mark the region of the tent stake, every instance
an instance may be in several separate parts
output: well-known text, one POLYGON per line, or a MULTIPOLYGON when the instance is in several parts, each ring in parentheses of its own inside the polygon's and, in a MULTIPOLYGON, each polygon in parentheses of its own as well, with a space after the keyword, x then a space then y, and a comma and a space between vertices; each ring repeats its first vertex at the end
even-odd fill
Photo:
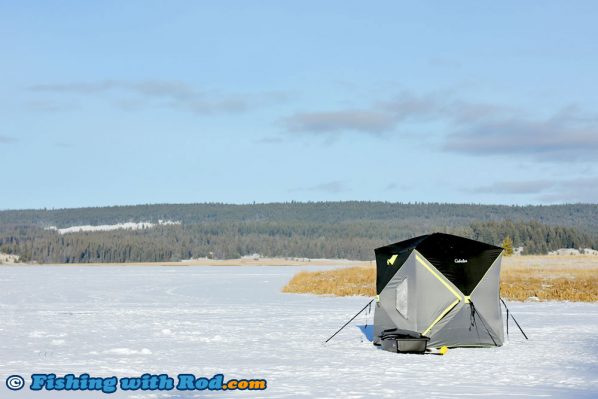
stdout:
POLYGON ((333 338, 341 331, 352 321, 368 307, 374 300, 373 298, 371 301, 366 304, 363 308, 348 321, 338 330, 323 343, 326 343, 328 342, 333 338))
POLYGON ((520 331, 522 333, 526 340, 528 340, 528 338, 527 336, 522 329, 519 324, 514 317, 511 311, 510 313, 509 310, 505 302, 501 297, 500 300, 503 304, 504 305, 506 310, 507 310, 507 327, 508 325, 508 320, 509 312, 511 317, 520 331))

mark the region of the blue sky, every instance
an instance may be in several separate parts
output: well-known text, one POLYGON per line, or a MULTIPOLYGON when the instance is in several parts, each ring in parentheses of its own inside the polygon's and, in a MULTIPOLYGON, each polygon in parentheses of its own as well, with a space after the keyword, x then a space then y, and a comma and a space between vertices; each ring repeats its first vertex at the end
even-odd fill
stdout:
POLYGON ((303 1, 299 2, 262 1, 18 2, 0 1, 0 165, 2 172, 0 209, 69 207, 168 202, 251 202, 343 200, 365 200, 521 204, 598 202, 598 30, 596 1, 404 2, 303 1))

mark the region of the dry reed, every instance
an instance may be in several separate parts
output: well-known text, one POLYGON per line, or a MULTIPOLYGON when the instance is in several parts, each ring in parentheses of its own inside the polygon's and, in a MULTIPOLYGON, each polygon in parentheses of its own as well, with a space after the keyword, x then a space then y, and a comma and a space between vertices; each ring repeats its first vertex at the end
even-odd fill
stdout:
MULTIPOLYGON (((501 296, 511 300, 524 301, 529 299, 544 301, 548 300, 594 302, 598 300, 598 257, 548 256, 536 256, 532 257, 513 257, 505 258, 501 276, 501 296)), ((295 275, 282 290, 288 293, 306 293, 322 295, 347 296, 359 295, 371 297, 375 295, 375 267, 351 267, 324 271, 309 272, 303 271, 295 275)))
POLYGON ((371 296, 375 295, 375 284, 376 272, 374 267, 351 267, 324 271, 303 271, 296 274, 283 289, 283 292, 294 293, 308 293, 322 295, 349 296, 357 295, 366 296, 371 296))

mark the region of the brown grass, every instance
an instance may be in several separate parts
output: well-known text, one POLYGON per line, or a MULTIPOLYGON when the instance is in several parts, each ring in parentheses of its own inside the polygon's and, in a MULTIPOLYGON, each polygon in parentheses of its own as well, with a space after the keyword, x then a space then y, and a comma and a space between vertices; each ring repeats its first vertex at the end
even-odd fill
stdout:
MULTIPOLYGON (((503 268, 501 274, 501 296, 507 299, 521 301, 535 297, 542 301, 553 300, 561 300, 591 302, 598 301, 598 256, 522 256, 520 257, 507 257, 503 259, 503 268)), ((283 292, 294 293, 308 293, 322 295, 346 296, 359 295, 371 297, 375 295, 375 267, 352 267, 327 271, 309 272, 301 272, 295 275, 283 289, 283 292)))
POLYGON ((522 301, 535 297, 542 301, 549 300, 594 302, 598 300, 598 257, 594 256, 522 256, 504 258, 504 265, 501 275, 501 295, 506 298, 522 301))
POLYGON ((326 271, 303 271, 296 274, 283 289, 283 292, 292 293, 309 293, 321 295, 352 296, 352 295, 371 296, 375 295, 375 287, 376 271, 374 267, 350 267, 348 268, 337 269, 326 271))

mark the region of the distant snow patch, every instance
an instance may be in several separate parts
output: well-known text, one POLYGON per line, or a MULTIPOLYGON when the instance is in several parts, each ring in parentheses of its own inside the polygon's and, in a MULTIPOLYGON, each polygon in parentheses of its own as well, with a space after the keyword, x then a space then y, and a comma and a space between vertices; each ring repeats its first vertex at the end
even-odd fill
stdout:
POLYGON ((526 302, 540 302, 540 299, 536 296, 531 296, 527 298, 526 302))
POLYGON ((19 258, 19 256, 10 254, 0 253, 0 264, 10 264, 18 262, 19 258))
POLYGON ((28 336, 30 337, 28 338, 59 338, 64 337, 67 335, 65 333, 53 334, 43 331, 38 330, 34 330, 34 331, 29 332, 28 336))
POLYGON ((195 338, 195 336, 192 340, 194 341, 206 343, 219 342, 224 342, 225 340, 225 338, 219 335, 217 335, 213 337, 199 337, 195 338))
POLYGON ((149 222, 130 222, 107 225, 85 225, 73 226, 59 229, 55 226, 46 227, 46 230, 54 230, 61 234, 65 234, 83 232, 110 231, 123 229, 132 230, 136 230, 154 227, 158 225, 162 226, 167 225, 180 225, 181 221, 159 220, 157 224, 149 222))
POLYGON ((139 354, 144 355, 151 355, 152 353, 149 349, 145 348, 144 348, 140 350, 136 350, 128 348, 113 348, 115 349, 110 349, 103 352, 105 354, 126 355, 135 355, 139 354))

